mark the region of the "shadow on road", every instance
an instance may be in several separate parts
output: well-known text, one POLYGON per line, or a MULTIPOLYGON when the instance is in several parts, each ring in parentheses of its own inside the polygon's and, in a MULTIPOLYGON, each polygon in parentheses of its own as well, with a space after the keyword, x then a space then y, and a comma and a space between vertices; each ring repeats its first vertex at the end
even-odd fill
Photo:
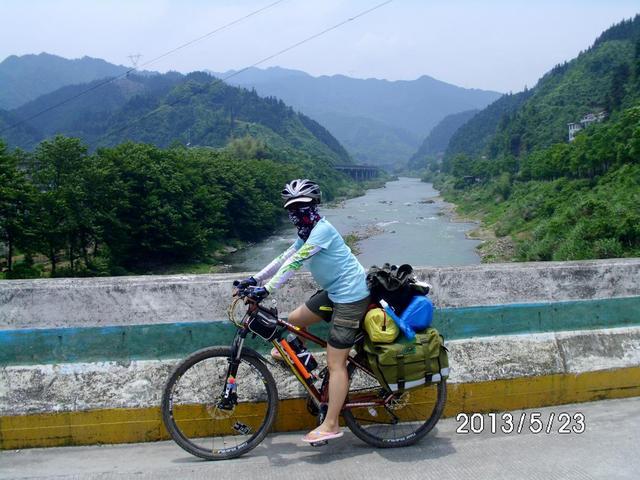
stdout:
MULTIPOLYGON (((234 463, 267 460, 271 467, 285 467, 303 462, 315 465, 329 464, 347 459, 357 461, 358 457, 370 455, 374 452, 380 457, 391 462, 412 462, 445 457, 456 452, 450 438, 438 435, 437 426, 433 431, 415 445, 407 447, 382 449, 373 447, 363 442, 347 430, 343 438, 330 442, 327 446, 317 447, 308 446, 299 441, 290 441, 292 434, 271 434, 257 447, 246 455, 237 459, 224 461, 234 463)), ((185 456, 171 460, 175 463, 194 464, 209 462, 192 456, 185 456)))

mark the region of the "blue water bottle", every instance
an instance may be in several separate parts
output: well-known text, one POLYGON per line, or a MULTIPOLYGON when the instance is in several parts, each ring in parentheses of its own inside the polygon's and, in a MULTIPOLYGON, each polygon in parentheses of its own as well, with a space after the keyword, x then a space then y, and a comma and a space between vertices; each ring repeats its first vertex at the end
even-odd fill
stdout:
POLYGON ((407 325, 405 321, 397 315, 390 305, 384 300, 380 300, 380 304, 387 314, 393 319, 396 324, 407 338, 411 340, 415 339, 415 333, 411 327, 407 325))

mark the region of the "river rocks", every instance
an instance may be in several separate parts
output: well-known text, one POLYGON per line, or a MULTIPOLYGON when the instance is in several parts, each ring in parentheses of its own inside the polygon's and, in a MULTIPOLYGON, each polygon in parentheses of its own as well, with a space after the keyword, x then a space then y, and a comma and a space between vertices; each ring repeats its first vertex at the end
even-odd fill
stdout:
POLYGON ((371 237, 385 232, 384 229, 377 225, 368 225, 362 230, 360 230, 351 232, 344 237, 345 240, 348 245, 356 255, 360 253, 358 246, 358 242, 371 237))
POLYGON ((224 246, 213 253, 213 256, 217 259, 219 259, 236 252, 238 251, 238 248, 229 245, 225 246, 224 246))
POLYGON ((356 233, 357 236, 359 240, 361 240, 372 237, 372 236, 384 233, 384 229, 376 225, 369 225, 362 231, 356 233))
POLYGON ((423 199, 418 202, 418 203, 423 204, 434 204, 435 202, 435 200, 433 199, 423 199))

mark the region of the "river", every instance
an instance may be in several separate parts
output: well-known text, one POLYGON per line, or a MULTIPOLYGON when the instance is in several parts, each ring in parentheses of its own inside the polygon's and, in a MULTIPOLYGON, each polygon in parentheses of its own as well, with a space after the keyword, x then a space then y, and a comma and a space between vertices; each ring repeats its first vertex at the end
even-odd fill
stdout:
MULTIPOLYGON (((452 222, 448 215, 443 215, 444 204, 431 184, 422 182, 418 179, 401 177, 398 181, 388 182, 384 188, 368 190, 364 196, 348 200, 335 207, 321 207, 320 212, 343 234, 356 233, 364 238, 357 243, 358 258, 365 268, 387 262, 398 264, 407 263, 417 266, 467 265, 480 263, 480 259, 474 250, 480 241, 467 239, 464 234, 476 226, 471 223, 452 222)), ((261 242, 241 250, 225 259, 231 266, 231 271, 255 271, 260 269, 291 244, 297 235, 293 227, 285 226, 280 231, 261 242)))

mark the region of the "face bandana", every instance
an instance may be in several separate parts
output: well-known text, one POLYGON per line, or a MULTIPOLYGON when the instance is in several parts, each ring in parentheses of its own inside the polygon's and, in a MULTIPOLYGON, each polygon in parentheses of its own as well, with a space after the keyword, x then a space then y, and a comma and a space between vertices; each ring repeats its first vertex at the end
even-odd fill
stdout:
POLYGON ((311 205, 288 210, 288 215, 290 220, 298 228, 298 235, 302 240, 306 242, 313 228, 321 218, 321 217, 317 210, 317 205, 311 205))

